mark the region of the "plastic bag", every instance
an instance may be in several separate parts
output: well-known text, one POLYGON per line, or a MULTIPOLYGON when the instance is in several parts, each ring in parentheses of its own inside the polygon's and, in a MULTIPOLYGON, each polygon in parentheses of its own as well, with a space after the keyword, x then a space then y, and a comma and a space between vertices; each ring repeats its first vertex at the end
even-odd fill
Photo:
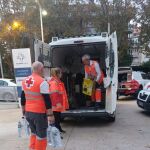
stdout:
POLYGON ((83 84, 83 94, 90 96, 92 95, 94 87, 94 82, 92 80, 88 79, 84 79, 83 84))
POLYGON ((47 139, 48 145, 52 146, 54 148, 61 148, 63 146, 62 143, 62 142, 59 130, 53 125, 49 125, 47 131, 47 139))
POLYGON ((30 135, 30 131, 29 124, 26 119, 27 118, 23 117, 22 118, 18 123, 18 137, 21 137, 19 138, 24 137, 29 137, 30 135))

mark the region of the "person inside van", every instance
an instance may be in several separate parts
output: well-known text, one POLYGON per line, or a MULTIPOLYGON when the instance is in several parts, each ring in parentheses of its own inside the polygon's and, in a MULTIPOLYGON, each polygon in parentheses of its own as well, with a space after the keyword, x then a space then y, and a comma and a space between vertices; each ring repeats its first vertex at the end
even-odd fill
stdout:
POLYGON ((100 67, 98 62, 93 60, 91 60, 90 55, 89 55, 85 54, 87 55, 82 56, 82 61, 84 65, 85 75, 85 79, 90 79, 96 83, 95 88, 96 89, 92 91, 94 91, 91 97, 92 100, 95 104, 95 110, 96 110, 101 106, 102 96, 101 88, 100 88, 103 83, 104 75, 104 74, 100 67))
POLYGON ((62 76, 62 72, 60 68, 52 68, 51 71, 51 77, 48 82, 50 86, 49 85, 50 96, 52 103, 52 109, 55 119, 55 124, 56 128, 58 128, 60 132, 65 133, 65 132, 62 128, 60 124, 61 120, 61 112, 66 111, 64 110, 69 109, 68 99, 65 87, 63 82, 60 80, 62 76))

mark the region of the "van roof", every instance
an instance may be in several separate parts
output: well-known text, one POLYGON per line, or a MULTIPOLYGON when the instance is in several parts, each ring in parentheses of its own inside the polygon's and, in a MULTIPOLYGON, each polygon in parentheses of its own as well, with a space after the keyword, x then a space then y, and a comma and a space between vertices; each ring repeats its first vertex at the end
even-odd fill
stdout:
POLYGON ((69 45, 83 43, 93 43, 100 42, 104 42, 108 41, 109 37, 107 36, 108 37, 96 36, 90 36, 86 37, 79 37, 71 38, 59 39, 56 41, 54 41, 48 44, 52 46, 59 45, 69 45))

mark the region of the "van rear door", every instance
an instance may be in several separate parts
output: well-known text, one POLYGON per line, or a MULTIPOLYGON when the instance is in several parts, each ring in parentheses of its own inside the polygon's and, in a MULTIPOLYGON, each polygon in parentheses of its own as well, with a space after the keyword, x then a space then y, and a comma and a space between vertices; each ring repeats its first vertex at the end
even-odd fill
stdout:
POLYGON ((115 31, 114 33, 113 33, 109 36, 109 40, 107 44, 108 44, 108 53, 106 59, 106 68, 107 66, 106 71, 107 77, 110 78, 110 84, 108 88, 107 86, 106 93, 106 112, 110 114, 116 113, 115 112, 116 108, 117 96, 118 78, 118 58, 117 41, 117 36, 115 31))

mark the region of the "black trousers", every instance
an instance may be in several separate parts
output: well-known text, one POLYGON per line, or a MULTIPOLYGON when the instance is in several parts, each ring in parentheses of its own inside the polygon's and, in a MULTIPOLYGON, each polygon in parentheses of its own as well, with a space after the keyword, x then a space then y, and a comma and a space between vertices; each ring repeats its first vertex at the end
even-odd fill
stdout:
POLYGON ((62 131, 62 129, 60 124, 61 122, 61 112, 57 112, 55 111, 53 112, 55 119, 55 126, 61 133, 62 131))
POLYGON ((47 120, 47 115, 45 114, 40 113, 26 112, 26 113, 25 115, 30 127, 32 134, 34 134, 38 137, 37 138, 41 139, 46 138, 47 134, 48 121, 47 120))

